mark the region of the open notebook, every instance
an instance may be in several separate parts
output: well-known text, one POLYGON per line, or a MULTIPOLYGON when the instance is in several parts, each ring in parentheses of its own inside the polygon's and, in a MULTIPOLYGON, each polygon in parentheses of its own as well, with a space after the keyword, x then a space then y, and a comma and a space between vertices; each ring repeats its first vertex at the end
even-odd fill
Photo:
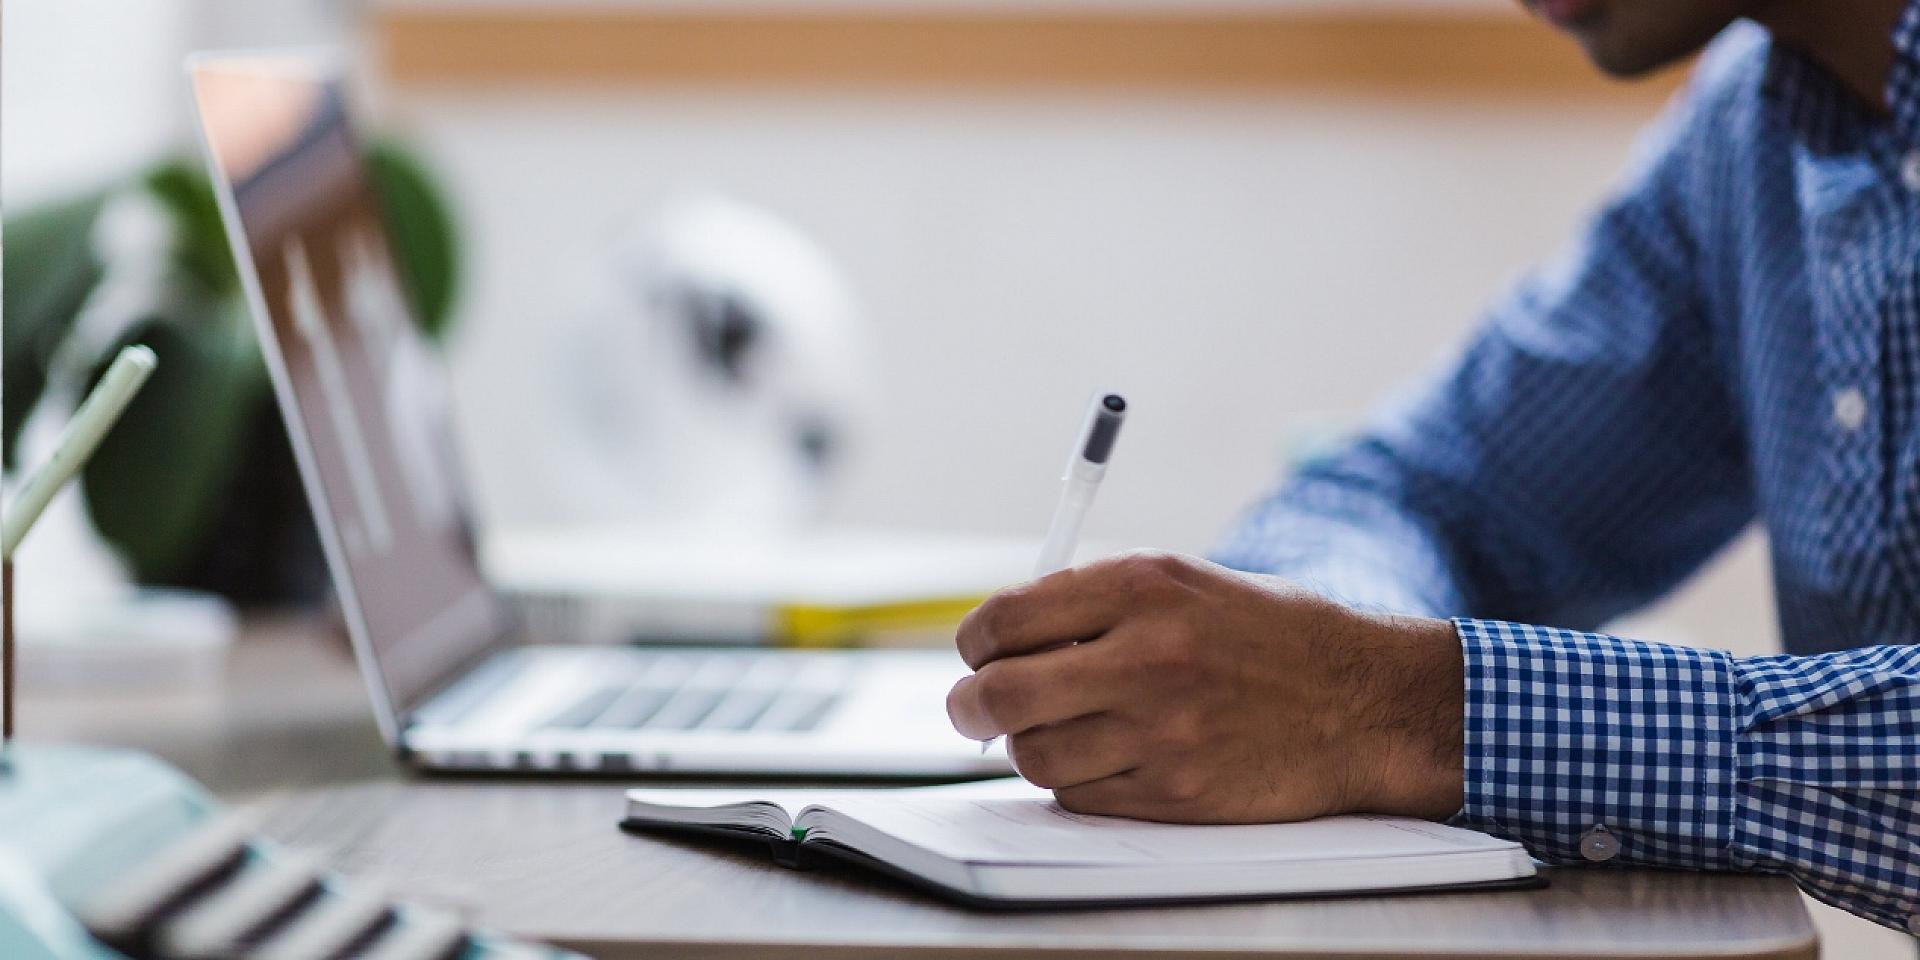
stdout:
POLYGON ((1369 816, 1336 817, 1294 824, 1208 826, 1167 824, 1077 814, 1059 807, 1048 792, 1016 778, 940 787, 862 790, 776 790, 630 789, 624 828, 689 832, 768 841, 778 862, 800 868, 817 855, 853 860, 965 902, 1002 907, 1270 898, 1331 894, 1539 884, 1533 862, 1520 845, 1470 831, 1418 820, 1369 816))

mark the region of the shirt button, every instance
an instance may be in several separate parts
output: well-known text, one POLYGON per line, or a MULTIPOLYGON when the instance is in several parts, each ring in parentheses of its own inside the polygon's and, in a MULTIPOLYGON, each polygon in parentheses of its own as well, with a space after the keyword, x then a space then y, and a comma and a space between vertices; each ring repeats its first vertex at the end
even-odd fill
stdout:
POLYGON ((1580 848, 1581 854, 1586 860, 1597 863, 1605 862, 1614 858, 1620 850, 1620 840, 1602 823, 1591 828, 1581 837, 1580 848))
POLYGON ((1832 396, 1832 415, 1835 425, 1848 432, 1856 431, 1864 425, 1867 414, 1866 398, 1859 388, 1846 388, 1835 392, 1832 396))
POLYGON ((1901 164, 1901 177, 1907 189, 1920 193, 1920 150, 1915 150, 1905 155, 1901 164))

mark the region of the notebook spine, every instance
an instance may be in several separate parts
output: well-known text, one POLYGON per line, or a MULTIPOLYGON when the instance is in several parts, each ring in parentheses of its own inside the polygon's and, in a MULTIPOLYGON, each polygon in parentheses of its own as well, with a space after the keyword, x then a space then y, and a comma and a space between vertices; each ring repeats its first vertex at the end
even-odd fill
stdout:
POLYGON ((768 839, 768 843, 773 860, 781 866, 796 870, 812 870, 813 860, 804 849, 804 842, 790 839, 768 839))

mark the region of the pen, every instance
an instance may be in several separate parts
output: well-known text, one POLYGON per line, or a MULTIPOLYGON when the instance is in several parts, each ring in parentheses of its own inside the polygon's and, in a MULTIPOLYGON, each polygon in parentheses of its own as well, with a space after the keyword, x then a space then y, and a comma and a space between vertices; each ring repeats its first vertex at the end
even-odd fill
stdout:
POLYGON ((1108 394, 1097 399, 1090 409, 1071 456, 1047 535, 1036 562, 1034 576, 1041 577, 1069 566, 1078 543, 1080 528, 1102 480, 1127 408, 1125 400, 1117 394, 1108 394))
MULTIPOLYGON (((1070 457, 1059 498, 1044 542, 1036 561, 1034 576, 1038 578, 1068 567, 1078 544, 1080 528, 1102 481, 1127 408, 1126 401, 1117 394, 1107 394, 1097 398, 1090 408, 1070 457)), ((983 755, 997 737, 980 742, 983 755)))

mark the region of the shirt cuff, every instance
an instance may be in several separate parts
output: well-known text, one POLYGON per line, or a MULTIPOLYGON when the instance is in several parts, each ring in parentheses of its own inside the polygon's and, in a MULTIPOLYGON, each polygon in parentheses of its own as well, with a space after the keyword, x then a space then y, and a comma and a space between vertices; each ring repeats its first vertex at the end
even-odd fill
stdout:
POLYGON ((1732 867, 1737 763, 1737 695, 1732 658, 1723 652, 1661 645, 1581 632, 1459 617, 1453 621, 1462 643, 1465 666, 1465 803, 1457 823, 1522 843, 1537 857, 1552 862, 1614 862, 1710 869, 1732 867))

